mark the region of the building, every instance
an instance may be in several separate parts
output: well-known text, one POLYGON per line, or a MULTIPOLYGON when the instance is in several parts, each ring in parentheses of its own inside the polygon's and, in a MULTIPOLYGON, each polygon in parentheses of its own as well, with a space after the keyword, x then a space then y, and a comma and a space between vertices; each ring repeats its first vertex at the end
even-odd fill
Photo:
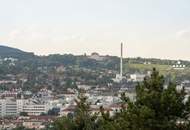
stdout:
POLYGON ((0 84, 16 84, 17 82, 18 81, 12 80, 0 80, 0 84))
POLYGON ((18 109, 20 109, 20 112, 24 112, 28 114, 29 115, 33 115, 37 116, 42 114, 43 113, 47 113, 50 107, 49 107, 48 103, 43 102, 32 99, 20 99, 22 100, 18 100, 18 107, 19 105, 18 109))
POLYGON ((23 110, 23 112, 25 112, 29 115, 36 115, 37 116, 42 114, 43 113, 47 113, 47 110, 45 105, 39 105, 34 104, 30 105, 24 105, 23 110))
POLYGON ((41 115, 43 113, 47 113, 49 109, 49 105, 44 103, 40 103, 32 100, 24 99, 16 99, 13 97, 7 97, 3 99, 0 99, 0 117, 11 116, 16 116, 20 114, 21 112, 25 112, 29 115, 41 115))
POLYGON ((134 82, 142 82, 146 76, 145 74, 131 74, 130 76, 130 80, 134 82))
POLYGON ((19 114, 17 110, 17 103, 15 99, 13 98, 6 98, 4 99, 0 99, 0 115, 1 117, 8 116, 15 116, 19 114))
POLYGON ((56 68, 56 72, 61 73, 65 72, 65 67, 62 65, 56 68))
POLYGON ((78 89, 86 90, 86 91, 91 89, 92 87, 88 85, 78 85, 78 87, 77 85, 78 89))
POLYGON ((101 61, 105 59, 105 57, 104 56, 100 56, 98 53, 94 52, 87 58, 93 59, 99 61, 101 61))
POLYGON ((176 70, 184 70, 186 66, 187 65, 182 64, 181 61, 178 61, 176 64, 172 65, 172 68, 176 70))
POLYGON ((56 119, 56 117, 52 116, 29 116, 29 117, 28 119, 20 120, 22 121, 22 125, 26 128, 31 129, 39 130, 43 129, 44 130, 47 124, 49 124, 55 121, 56 119))
POLYGON ((146 65, 150 65, 152 63, 148 61, 146 61, 142 64, 146 65))
POLYGON ((61 116, 68 116, 70 114, 74 114, 74 112, 76 109, 76 105, 69 105, 67 106, 61 110, 60 115, 61 116))

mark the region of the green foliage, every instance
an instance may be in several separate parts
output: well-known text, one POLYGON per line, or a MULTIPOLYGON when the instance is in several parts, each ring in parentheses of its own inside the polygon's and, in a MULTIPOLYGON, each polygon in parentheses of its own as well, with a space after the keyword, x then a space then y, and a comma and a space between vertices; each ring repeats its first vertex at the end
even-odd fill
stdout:
POLYGON ((76 109, 74 113, 74 117, 72 118, 63 117, 57 120, 54 125, 55 130, 94 130, 96 126, 95 123, 95 121, 97 118, 96 114, 94 115, 91 114, 90 111, 89 105, 87 101, 86 102, 87 98, 82 94, 79 94, 78 99, 79 100, 76 100, 77 105, 76 109))
POLYGON ((89 105, 86 101, 86 97, 82 96, 79 96, 79 100, 77 100, 77 108, 73 119, 63 117, 61 122, 55 123, 61 127, 57 130, 113 130, 180 130, 186 130, 190 129, 189 124, 190 104, 189 100, 185 100, 186 94, 184 89, 178 90, 176 89, 176 85, 170 82, 166 88, 165 83, 164 77, 159 75, 158 70, 157 72, 154 68, 151 77, 146 78, 143 83, 139 83, 136 88, 136 101, 132 102, 123 93, 121 97, 123 102, 122 109, 115 114, 114 116, 110 116, 109 112, 105 112, 103 107, 100 108, 100 117, 95 116, 90 114, 89 109, 89 105), (68 129, 62 129, 66 127, 68 129))
POLYGON ((54 125, 53 129, 56 130, 74 130, 76 128, 75 124, 73 120, 65 117, 61 117, 63 118, 60 118, 57 120, 56 121, 54 124, 54 125))
POLYGON ((179 126, 183 126, 185 130, 186 129, 187 129, 189 122, 187 118, 189 115, 189 110, 186 109, 189 108, 189 101, 185 102, 185 94, 184 89, 180 90, 177 90, 175 84, 170 83, 166 89, 164 86, 164 77, 159 75, 159 73, 154 69, 150 78, 145 79, 143 83, 138 85, 137 88, 136 95, 137 93, 136 100, 134 103, 129 101, 128 104, 127 110, 125 110, 121 113, 119 114, 123 115, 124 120, 127 121, 126 125, 127 123, 126 129, 133 130, 178 130, 179 126))
POLYGON ((89 112, 89 104, 86 102, 87 98, 81 94, 80 94, 78 98, 80 100, 76 100, 77 106, 75 113, 75 117, 74 118, 76 119, 74 119, 78 128, 79 129, 84 130, 88 130, 92 129, 93 125, 92 127, 93 124, 91 120, 91 116, 89 112))
POLYGON ((17 58, 20 59, 24 59, 31 58, 35 55, 32 53, 30 53, 22 51, 18 49, 5 46, 0 46, 0 57, 4 58, 11 57, 17 58))
POLYGON ((28 116, 28 113, 24 112, 22 112, 21 111, 20 116, 28 116))
POLYGON ((22 126, 19 126, 19 127, 12 129, 15 130, 36 130, 34 128, 32 129, 26 128, 22 126))

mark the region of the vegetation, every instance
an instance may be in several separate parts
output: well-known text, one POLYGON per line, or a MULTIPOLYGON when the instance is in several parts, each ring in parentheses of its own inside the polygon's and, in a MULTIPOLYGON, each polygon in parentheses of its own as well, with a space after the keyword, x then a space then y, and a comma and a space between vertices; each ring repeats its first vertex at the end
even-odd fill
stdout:
POLYGON ((190 68, 188 67, 187 67, 183 70, 177 70, 173 69, 171 65, 155 64, 142 64, 132 63, 128 64, 130 63, 125 63, 124 67, 124 71, 126 74, 131 73, 147 73, 147 71, 151 71, 153 67, 154 68, 157 68, 158 71, 167 78, 171 79, 169 80, 177 81, 188 80, 190 77, 190 68))
POLYGON ((124 67, 126 72, 132 70, 134 70, 138 72, 142 72, 151 71, 152 68, 157 68, 158 69, 160 73, 164 74, 168 71, 166 70, 170 70, 173 68, 169 65, 165 65, 155 64, 136 64, 130 63, 132 64, 125 64, 125 66, 124 67))
POLYGON ((6 46, 0 46, 0 57, 4 58, 8 58, 11 57, 21 59, 19 58, 25 59, 34 57, 34 54, 32 53, 25 52, 15 48, 11 48, 6 46))
POLYGON ((22 112, 21 111, 20 116, 28 116, 28 113, 24 112, 22 112))
POLYGON ((12 129, 14 130, 34 130, 36 129, 31 129, 27 128, 29 129, 22 127, 24 126, 21 126, 16 128, 12 129))
POLYGON ((63 117, 57 120, 54 124, 54 125, 53 129, 56 130, 91 130, 96 129, 96 124, 95 122, 97 118, 97 114, 93 115, 90 113, 90 109, 89 105, 86 100, 88 99, 82 94, 80 94, 78 98, 78 100, 76 100, 77 106, 75 112, 73 116, 63 117))
POLYGON ((164 87, 164 77, 159 75, 159 73, 154 69, 150 79, 145 79, 143 83, 138 85, 137 88, 137 95, 136 100, 133 104, 133 102, 128 102, 128 105, 127 110, 125 110, 124 114, 121 114, 127 123, 126 128, 130 130, 170 130, 187 129, 189 126, 189 122, 188 118, 190 110, 189 109, 189 100, 185 102, 185 94, 186 96, 184 89, 180 90, 177 90, 175 84, 171 83, 170 82, 167 88, 164 87))
POLYGON ((134 102, 130 101, 123 93, 121 98, 123 102, 122 109, 115 114, 114 116, 110 116, 108 112, 104 112, 103 107, 100 108, 101 116, 92 115, 89 110, 89 105, 86 101, 86 97, 83 96, 79 97, 79 101, 77 101, 77 106, 76 111, 72 118, 64 117, 57 120, 54 125, 56 130, 180 130, 185 130, 190 129, 189 125, 190 125, 189 119, 190 109, 190 100, 185 98, 186 96, 184 89, 178 90, 176 89, 176 85, 173 83, 169 83, 168 87, 164 87, 165 81, 163 76, 159 75, 158 71, 154 69, 152 73, 151 77, 145 79, 144 82, 137 85, 136 95, 136 101, 134 102))
MULTIPOLYGON (((10 90, 14 88, 22 88, 22 90, 29 90, 36 93, 40 89, 46 87, 54 91, 59 90, 58 93, 64 91, 68 88, 76 88, 78 83, 94 86, 96 85, 103 86, 107 86, 108 83, 113 83, 112 79, 116 77, 115 76, 119 70, 119 64, 120 60, 119 57, 113 56, 107 56, 102 60, 98 60, 92 59, 85 55, 75 56, 71 54, 65 54, 63 55, 57 54, 46 56, 37 56, 33 54, 22 51, 18 49, 0 46, 0 80, 18 80, 17 84, 1 84, 1 90, 10 90), (11 61, 1 61, 6 57, 12 57, 18 59, 12 63, 11 61), (63 73, 56 70, 62 65, 64 69, 63 73), (10 74, 15 76, 12 78, 8 77, 10 74), (22 81, 19 79, 24 79, 22 81)), ((189 80, 190 76, 190 61, 180 61, 187 66, 185 70, 175 70, 170 66, 174 64, 178 61, 171 60, 151 59, 139 58, 124 58, 124 71, 125 75, 126 75, 138 72, 139 73, 146 73, 154 67, 158 69, 161 74, 165 76, 167 81, 171 80, 175 81, 180 82, 184 80, 189 80), (143 64, 145 63, 152 63, 150 64, 143 64)))

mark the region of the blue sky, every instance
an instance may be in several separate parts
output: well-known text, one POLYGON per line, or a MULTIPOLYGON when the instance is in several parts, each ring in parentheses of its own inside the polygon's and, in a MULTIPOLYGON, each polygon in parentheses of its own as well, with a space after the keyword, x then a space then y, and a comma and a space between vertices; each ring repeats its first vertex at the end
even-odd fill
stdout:
POLYGON ((124 50, 125 56, 131 57, 135 57, 139 56, 144 57, 151 57, 175 59, 185 59, 190 60, 190 55, 189 51, 190 47, 190 0, 0 0, 0 44, 15 47, 41 55, 53 53, 68 53, 79 54, 95 52, 99 52, 100 54, 119 55, 119 50, 120 42, 124 42, 124 50))

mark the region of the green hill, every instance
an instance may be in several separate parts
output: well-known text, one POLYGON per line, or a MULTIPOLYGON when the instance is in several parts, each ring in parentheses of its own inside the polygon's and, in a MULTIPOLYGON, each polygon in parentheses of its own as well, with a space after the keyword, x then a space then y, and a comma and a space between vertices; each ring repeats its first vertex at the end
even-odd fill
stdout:
POLYGON ((35 55, 33 53, 25 52, 21 50, 14 48, 9 47, 0 45, 0 56, 1 58, 10 57, 21 59, 25 59, 33 57, 35 55))

